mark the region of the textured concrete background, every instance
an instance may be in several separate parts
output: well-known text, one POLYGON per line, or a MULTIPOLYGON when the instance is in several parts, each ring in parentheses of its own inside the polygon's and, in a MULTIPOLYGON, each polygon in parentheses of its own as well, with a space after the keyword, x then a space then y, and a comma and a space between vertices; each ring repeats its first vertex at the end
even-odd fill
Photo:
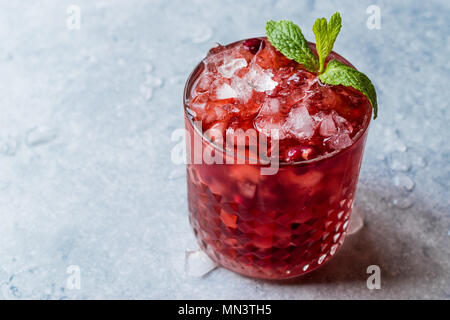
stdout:
POLYGON ((0 6, 0 298, 59 298, 253 298, 257 299, 378 298, 450 298, 450 224, 449 111, 450 1, 316 1, 141 1, 3 1, 0 6), (219 268, 199 280, 184 273, 184 249, 196 247, 187 217, 184 167, 170 162, 170 152, 175 143, 169 138, 174 129, 184 127, 181 97, 185 78, 214 42, 227 43, 239 39, 263 34, 265 20, 287 18, 299 23, 308 39, 313 40, 311 28, 316 17, 331 15, 337 9, 343 16, 343 28, 334 48, 374 80, 379 94, 380 116, 371 126, 357 197, 359 206, 366 216, 366 228, 349 238, 337 256, 321 269, 302 278, 285 282, 254 281, 219 268), (381 290, 368 291, 366 267, 373 264, 381 266, 381 290), (373 3, 381 8, 381 30, 368 30, 366 9, 373 3), (71 3, 81 7, 81 29, 67 29, 67 8, 71 3), (67 268, 71 265, 80 266, 82 287, 78 290, 67 287, 67 268))

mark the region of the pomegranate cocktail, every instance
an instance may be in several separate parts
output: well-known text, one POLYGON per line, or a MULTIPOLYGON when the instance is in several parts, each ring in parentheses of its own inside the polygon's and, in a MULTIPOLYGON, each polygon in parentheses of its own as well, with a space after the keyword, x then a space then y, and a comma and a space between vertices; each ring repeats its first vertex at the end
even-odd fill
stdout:
POLYGON ((216 45, 190 76, 186 85, 184 101, 188 156, 187 175, 189 218, 201 248, 220 265, 247 276, 270 279, 282 279, 304 274, 323 264, 334 255, 344 240, 352 209, 365 142, 372 113, 376 116, 376 94, 369 79, 331 49, 341 25, 340 15, 335 13, 328 22, 319 18, 313 28, 318 46, 305 40, 299 28, 290 21, 269 21, 266 26, 267 36, 239 41, 226 46, 216 45))

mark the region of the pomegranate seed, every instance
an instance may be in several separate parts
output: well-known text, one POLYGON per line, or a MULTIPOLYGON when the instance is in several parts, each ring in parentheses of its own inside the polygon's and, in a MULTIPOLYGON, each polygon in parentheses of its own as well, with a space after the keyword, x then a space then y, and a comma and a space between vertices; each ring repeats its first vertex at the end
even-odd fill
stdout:
POLYGON ((294 162, 302 160, 307 160, 311 159, 315 155, 315 151, 312 147, 304 146, 297 146, 289 149, 286 153, 285 160, 288 162, 294 162))
POLYGON ((259 50, 261 46, 261 49, 264 48, 264 43, 261 39, 255 38, 251 39, 249 39, 244 41, 243 46, 247 49, 253 54, 256 54, 259 50))
POLYGON ((299 147, 291 147, 286 153, 285 160, 288 162, 295 162, 301 159, 301 152, 299 147))
POLYGON ((315 153, 315 150, 311 147, 303 147, 302 150, 302 155, 303 159, 308 160, 314 157, 315 153))

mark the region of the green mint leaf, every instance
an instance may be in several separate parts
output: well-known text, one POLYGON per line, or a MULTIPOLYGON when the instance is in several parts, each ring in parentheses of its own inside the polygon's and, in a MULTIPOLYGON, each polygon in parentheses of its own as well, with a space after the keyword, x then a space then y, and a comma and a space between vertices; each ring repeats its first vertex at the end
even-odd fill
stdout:
POLYGON ((340 31, 342 25, 341 22, 341 17, 338 11, 332 15, 329 22, 324 18, 320 18, 316 20, 313 26, 313 31, 315 35, 316 43, 316 47, 319 58, 319 65, 320 63, 319 73, 322 73, 324 68, 325 60, 332 50, 335 41, 340 31))
POLYGON ((291 21, 284 20, 278 21, 269 20, 266 24, 266 32, 269 42, 285 56, 290 59, 292 59, 303 65, 305 68, 311 72, 317 72, 319 68, 319 63, 317 58, 311 50, 299 27, 291 21))
POLYGON ((378 109, 376 92, 375 88, 369 78, 364 74, 336 60, 331 60, 327 65, 324 72, 321 74, 319 76, 320 81, 326 84, 333 85, 340 85, 353 87, 363 93, 369 100, 374 110, 374 120, 377 116, 378 109))

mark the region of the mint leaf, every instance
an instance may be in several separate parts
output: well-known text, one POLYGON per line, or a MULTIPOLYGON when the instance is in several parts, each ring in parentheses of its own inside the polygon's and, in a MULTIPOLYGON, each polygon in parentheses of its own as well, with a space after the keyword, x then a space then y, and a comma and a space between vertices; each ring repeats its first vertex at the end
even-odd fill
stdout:
POLYGON ((325 18, 320 18, 316 20, 313 26, 313 31, 315 35, 316 43, 316 47, 319 58, 319 73, 323 72, 325 60, 332 50, 335 41, 340 31, 341 27, 341 18, 339 12, 337 12, 331 16, 329 24, 325 18))
POLYGON ((340 14, 337 12, 331 16, 329 22, 324 18, 317 19, 313 27, 313 31, 316 39, 316 49, 319 60, 311 50, 299 27, 292 22, 287 20, 275 21, 270 20, 266 24, 266 32, 269 42, 285 56, 296 61, 304 66, 308 71, 319 74, 318 77, 323 83, 331 85, 342 85, 352 87, 363 93, 369 100, 372 105, 374 112, 374 119, 376 119, 378 110, 376 91, 369 78, 364 74, 336 60, 329 61, 324 71, 326 59, 331 52, 342 25, 340 14))
POLYGON ((316 57, 309 47, 308 43, 304 37, 300 29, 297 25, 290 21, 285 20, 277 21, 270 20, 266 24, 266 32, 269 42, 285 56, 290 59, 292 59, 303 65, 305 68, 311 72, 317 72, 319 68, 319 63, 316 57))
POLYGON ((374 119, 376 119, 378 110, 377 99, 375 88, 369 78, 364 74, 336 60, 331 60, 327 65, 325 71, 321 74, 319 76, 320 81, 326 84, 335 85, 340 85, 349 86, 354 88, 362 92, 369 100, 374 110, 374 119))

